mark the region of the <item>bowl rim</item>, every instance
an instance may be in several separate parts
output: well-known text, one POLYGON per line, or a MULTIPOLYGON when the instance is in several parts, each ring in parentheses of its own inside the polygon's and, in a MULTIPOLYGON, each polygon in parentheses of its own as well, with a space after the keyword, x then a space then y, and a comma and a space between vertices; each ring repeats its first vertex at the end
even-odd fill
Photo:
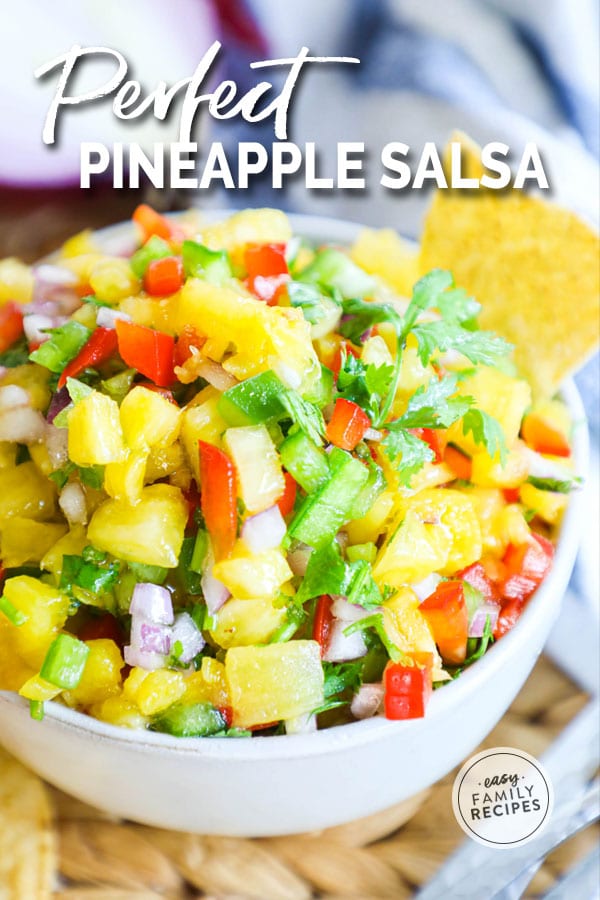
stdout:
MULTIPOLYGON (((46 701, 45 718, 68 730, 86 734, 95 740, 131 744, 147 752, 173 751, 178 755, 234 761, 274 760, 325 755, 345 747, 356 747, 376 742, 395 734, 433 726, 436 720, 461 707, 479 690, 479 680, 495 678, 520 646, 527 646, 535 637, 538 621, 544 614, 545 607, 560 573, 570 573, 577 551, 585 491, 579 490, 572 493, 561 526, 551 572, 529 601, 515 627, 458 678, 433 693, 425 718, 406 721, 392 721, 378 716, 325 729, 307 734, 264 736, 256 735, 251 740, 226 738, 181 738, 156 732, 131 730, 104 722, 54 701, 46 701)), ((352 242, 364 225, 326 217, 290 214, 289 219, 295 234, 342 243, 352 242)), ((584 407, 574 380, 568 379, 559 391, 573 417, 573 456, 576 474, 585 478, 588 464, 589 437, 584 407)), ((121 241, 132 233, 133 224, 127 220, 93 232, 109 245, 121 241)), ((200 211, 207 222, 218 220, 237 211, 236 209, 200 211)), ((0 700, 21 707, 28 705, 16 692, 0 691, 0 700)))

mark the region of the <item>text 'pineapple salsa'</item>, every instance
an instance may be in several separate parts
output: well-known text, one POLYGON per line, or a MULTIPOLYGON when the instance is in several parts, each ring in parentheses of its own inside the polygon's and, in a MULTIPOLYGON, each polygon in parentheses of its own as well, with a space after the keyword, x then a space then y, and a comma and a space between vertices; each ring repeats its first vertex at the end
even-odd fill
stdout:
POLYGON ((169 221, 143 205, 134 213, 140 244, 127 256, 107 256, 87 232, 66 242, 56 263, 28 268, 14 260, 0 262, 0 520, 3 593, 0 603, 0 689, 15 690, 30 701, 32 715, 42 718, 44 700, 56 699, 106 722, 185 736, 299 732, 377 714, 396 720, 423 716, 433 687, 455 676, 511 628, 552 564, 551 530, 559 521, 574 481, 570 459, 568 412, 558 400, 532 407, 530 387, 514 373, 504 339, 476 328, 478 304, 453 284, 451 273, 436 269, 415 282, 410 302, 400 289, 414 263, 392 232, 364 232, 352 250, 311 246, 294 236, 283 212, 251 209, 208 227, 190 220, 169 221))

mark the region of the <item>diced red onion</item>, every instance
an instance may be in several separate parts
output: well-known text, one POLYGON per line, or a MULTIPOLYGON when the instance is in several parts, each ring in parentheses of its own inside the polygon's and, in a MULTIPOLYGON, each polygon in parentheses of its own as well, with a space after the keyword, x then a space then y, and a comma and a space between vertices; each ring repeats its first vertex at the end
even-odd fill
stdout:
POLYGON ((295 575, 304 576, 306 572, 310 556, 314 549, 304 543, 299 543, 287 556, 287 561, 292 571, 295 575))
POLYGON ((223 583, 219 581, 213 576, 212 571, 215 561, 212 549, 209 549, 205 560, 201 582, 201 586, 209 614, 214 615, 224 604, 231 594, 223 583))
POLYGON ((77 285, 78 279, 74 272, 64 267, 45 263, 35 266, 32 270, 36 283, 51 286, 57 286, 68 287, 77 285))
POLYGON ((116 320, 131 321, 131 317, 127 314, 118 310, 102 306, 98 311, 96 321, 97 325, 104 328, 114 329, 116 326, 116 320))
POLYGON ((479 638, 483 636, 487 618, 490 622, 490 627, 493 631, 497 623, 500 611, 500 604, 493 601, 484 601, 476 610, 473 615, 469 624, 468 637, 479 638))
POLYGON ((59 389, 52 397, 46 418, 48 423, 52 423, 59 412, 60 412, 68 406, 71 401, 69 393, 66 386, 59 389))
POLYGON ((0 410, 7 410, 30 405, 31 399, 28 391, 18 385, 11 384, 0 387, 0 410))
POLYGON ((46 422, 41 413, 28 406, 18 406, 0 411, 0 441, 6 441, 30 444, 43 440, 46 428, 46 422))
POLYGON ((346 625, 360 620, 373 614, 373 610, 365 610, 362 606, 348 602, 346 598, 341 596, 336 596, 332 605, 331 610, 334 617, 342 622, 346 625))
POLYGON ((324 661, 335 662, 342 662, 357 659, 362 657, 366 654, 367 648, 363 636, 360 632, 356 632, 350 635, 344 635, 344 629, 348 627, 348 623, 336 619, 332 626, 329 644, 323 657, 324 661))
POLYGON ((138 649, 143 653, 155 653, 164 656, 170 653, 171 645, 171 631, 170 627, 133 617, 131 625, 131 636, 130 638, 131 646, 138 649))
POLYGON ((80 484, 76 482, 72 482, 65 485, 60 494, 59 499, 59 505, 69 523, 74 524, 85 524, 87 521, 87 511, 85 495, 80 484))
POLYGON ((306 734, 315 732, 317 729, 317 722, 315 714, 304 714, 284 721, 286 734, 306 734))
POLYGON ((220 364, 211 360, 205 359, 195 367, 195 371, 199 377, 203 378, 211 385, 220 391, 224 391, 232 387, 238 383, 236 378, 225 370, 220 364))
POLYGON ((364 683, 358 690, 351 701, 350 710, 353 716, 357 719, 365 719, 374 716, 378 711, 384 698, 384 689, 382 683, 364 683))
POLYGON ((24 316, 23 321, 23 328, 27 339, 30 344, 39 344, 44 342, 49 339, 50 335, 43 330, 55 327, 56 322, 54 317, 38 313, 33 313, 24 316))
POLYGON ((132 595, 129 611, 133 617, 149 623, 164 625, 171 625, 174 621, 174 615, 172 601, 170 592, 164 587, 150 583, 137 583, 132 595))
POLYGON ((133 667, 139 667, 148 671, 152 671, 163 668, 165 664, 165 657, 161 654, 149 652, 142 652, 139 648, 131 646, 124 646, 124 659, 126 664, 133 667))
POLYGON ((428 597, 434 592, 441 581, 442 577, 436 573, 432 573, 421 581, 410 585, 412 589, 420 601, 424 601, 428 597))
POLYGON ((182 612, 176 616, 174 624, 171 629, 171 647, 174 647, 176 642, 179 642, 183 648, 177 657, 178 661, 185 664, 191 662, 202 650, 205 644, 205 640, 190 614, 186 612, 182 612))
POLYGON ((267 550, 279 547, 286 533, 287 527, 278 506, 274 505, 266 510, 250 517, 243 523, 241 534, 242 539, 252 553, 257 554, 267 550))
POLYGON ((368 428, 364 435, 364 440, 369 440, 375 442, 381 441, 383 437, 383 433, 376 429, 372 428, 368 428))

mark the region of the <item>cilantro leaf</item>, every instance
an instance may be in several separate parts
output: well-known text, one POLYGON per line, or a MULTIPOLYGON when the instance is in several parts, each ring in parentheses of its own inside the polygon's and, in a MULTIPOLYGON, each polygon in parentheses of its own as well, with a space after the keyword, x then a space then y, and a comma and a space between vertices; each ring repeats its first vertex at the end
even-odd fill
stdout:
POLYGON ((401 662, 405 659, 405 655, 390 639, 386 631, 383 618, 383 614, 379 612, 363 618, 353 623, 344 629, 343 633, 347 636, 357 632, 361 632, 367 629, 373 629, 383 644, 390 658, 394 662, 401 662))
POLYGON ((297 392, 290 389, 282 391, 281 400, 290 417, 297 426, 316 444, 320 445, 325 434, 325 426, 322 414, 319 407, 301 397, 297 392))
POLYGON ((314 598, 322 595, 345 596, 349 602, 362 606, 366 609, 378 608, 382 602, 381 594, 373 578, 371 566, 366 560, 357 560, 349 564, 343 560, 337 541, 333 540, 330 544, 312 553, 309 559, 305 575, 295 598, 296 604, 301 605, 314 598))
POLYGON ((442 317, 445 321, 460 324, 464 327, 472 329, 475 324, 475 320, 481 309, 481 305, 473 298, 467 295, 466 291, 462 288, 454 288, 445 291, 438 296, 437 307, 442 317))
POLYGON ((293 307, 301 309, 305 319, 312 324, 319 322, 325 315, 325 311, 323 307, 323 296, 320 291, 315 285, 311 284, 294 281, 287 282, 287 291, 290 302, 293 307))
POLYGON ((29 360, 29 348, 26 338, 22 338, 0 353, 0 365, 7 368, 11 368, 26 364, 29 360))
POLYGON ((427 462, 431 462, 434 458, 434 453, 428 444, 408 431, 396 422, 390 422, 386 427, 390 430, 382 442, 387 455, 391 462, 395 462, 400 456, 400 464, 398 468, 400 483, 405 486, 409 484, 411 479, 427 462))
POLYGON ((571 480, 564 480, 549 478, 544 478, 533 476, 529 476, 527 482, 538 489, 558 493, 567 494, 579 488, 583 479, 575 477, 571 480))
POLYGON ((343 310, 344 316, 339 329, 341 334, 355 344, 359 345, 361 341, 361 336, 375 324, 383 322, 391 322, 398 333, 401 327, 402 319, 396 310, 390 305, 373 301, 371 302, 354 298, 343 301, 343 310))
POLYGON ((395 422, 406 428, 446 428, 463 416, 470 408, 473 402, 471 398, 463 396, 451 397, 456 391, 458 379, 455 375, 449 374, 440 379, 432 379, 427 386, 420 386, 410 399, 405 413, 395 422))
POLYGON ((80 467, 69 461, 62 467, 51 472, 48 477, 56 484, 60 491, 65 486, 71 474, 75 472, 83 484, 91 488, 98 490, 102 489, 104 478, 104 466, 99 466, 80 467))
POLYGON ((462 421, 462 427, 465 435, 471 433, 475 442, 484 446, 491 457, 499 456, 501 465, 505 464, 508 452, 502 428, 497 420, 481 409, 473 407, 464 414, 462 421))
POLYGON ((490 618, 489 615, 486 619, 483 632, 482 637, 478 639, 469 639, 467 643, 467 650, 468 654, 463 664, 452 670, 451 676, 454 680, 463 670, 482 657, 487 650, 490 643, 494 641, 490 618))
POLYGON ((354 662, 342 663, 323 662, 324 678, 324 697, 328 699, 345 691, 350 689, 353 693, 359 688, 362 682, 362 675, 363 659, 354 662))
POLYGON ((98 564, 87 560, 82 556, 64 555, 63 560, 59 587, 73 594, 73 587, 79 587, 94 594, 105 593, 117 582, 120 567, 118 562, 98 564))
POLYGON ((372 567, 368 561, 360 559, 346 565, 346 571, 347 581, 345 589, 345 595, 349 603, 359 605, 366 609, 372 609, 380 607, 382 603, 382 596, 372 574, 372 567))
POLYGON ((494 365, 498 359, 507 355, 513 347, 505 339, 491 332, 485 331, 469 331, 459 325, 438 320, 415 325, 412 331, 418 343, 418 356, 423 366, 427 365, 436 351, 456 350, 474 363, 482 363, 486 365, 494 365))
POLYGON ((378 367, 373 364, 366 365, 362 360, 356 358, 351 354, 344 354, 337 382, 339 396, 355 403, 365 410, 373 420, 379 413, 379 405, 389 390, 394 371, 394 366, 384 364, 378 367))

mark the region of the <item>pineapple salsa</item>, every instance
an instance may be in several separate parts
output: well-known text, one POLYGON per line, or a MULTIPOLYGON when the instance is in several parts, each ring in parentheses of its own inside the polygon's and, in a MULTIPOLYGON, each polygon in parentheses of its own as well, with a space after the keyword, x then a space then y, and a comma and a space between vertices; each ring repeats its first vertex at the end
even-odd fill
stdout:
POLYGON ((109 254, 89 231, 68 240, 53 263, 28 267, 11 258, 0 263, 0 689, 19 692, 38 719, 51 699, 112 724, 185 736, 235 736, 302 732, 381 714, 392 720, 423 717, 432 689, 455 677, 512 628, 552 564, 553 536, 575 482, 570 456, 568 412, 558 399, 532 405, 530 386, 516 374, 505 339, 477 328, 478 304, 440 268, 416 278, 416 260, 392 232, 363 232, 352 249, 312 245, 293 234, 285 214, 275 210, 248 210, 208 226, 190 215, 175 222, 142 205, 134 214, 136 240, 127 253, 109 254))

